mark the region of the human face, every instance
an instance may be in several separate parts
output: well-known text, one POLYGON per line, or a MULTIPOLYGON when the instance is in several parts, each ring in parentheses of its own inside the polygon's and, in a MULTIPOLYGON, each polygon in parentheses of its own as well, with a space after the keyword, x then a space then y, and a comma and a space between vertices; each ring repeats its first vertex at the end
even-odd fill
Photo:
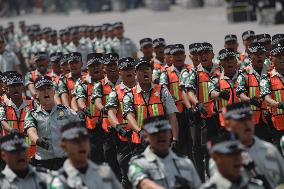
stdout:
POLYGON ((234 41, 229 41, 224 44, 224 48, 226 48, 233 49, 236 53, 238 50, 238 46, 239 46, 238 42, 234 41))
POLYGON ((40 59, 35 62, 36 69, 41 73, 45 73, 47 71, 48 65, 49 63, 47 59, 43 58, 40 59))
POLYGON ((3 53, 5 49, 6 45, 5 42, 0 40, 0 53, 3 53))
POLYGON ((70 67, 68 63, 62 63, 64 64, 60 64, 60 69, 62 74, 63 73, 65 75, 70 73, 70 67))
POLYGON ((154 51, 156 55, 156 58, 159 60, 164 60, 165 55, 164 54, 164 46, 162 46, 154 48, 154 51))
POLYGON ((234 133, 238 135, 242 144, 247 146, 252 144, 253 140, 254 133, 255 129, 254 123, 252 119, 252 117, 249 117, 239 120, 230 119, 225 121, 226 126, 234 133))
POLYGON ((210 68, 211 67, 213 63, 212 62, 213 57, 214 59, 214 55, 213 51, 203 51, 198 54, 198 59, 202 66, 206 68, 210 68))
POLYGON ((3 151, 1 152, 2 158, 6 163, 9 167, 11 169, 15 171, 20 171, 25 170, 28 166, 28 154, 26 149, 22 150, 18 150, 10 152, 3 151))
POLYGON ((145 45, 147 46, 143 47, 140 49, 143 54, 145 58, 149 60, 152 59, 153 55, 153 49, 152 45, 145 45))
POLYGON ((79 40, 79 34, 78 33, 74 33, 73 35, 72 33, 72 40, 74 44, 78 44, 79 40))
POLYGON ((164 60, 167 65, 170 66, 172 65, 172 59, 171 55, 165 55, 164 60))
POLYGON ((161 131, 157 133, 153 134, 148 134, 146 131, 146 137, 150 145, 150 146, 154 153, 159 154, 167 154, 169 150, 169 147, 171 142, 171 138, 172 134, 171 135, 171 130, 164 130, 166 131, 161 131))
POLYGON ((104 66, 104 69, 107 76, 109 78, 117 77, 119 74, 118 68, 116 63, 110 63, 112 64, 108 64, 104 66))
POLYGON ((271 56, 271 63, 275 65, 274 66, 278 73, 279 72, 280 74, 284 74, 284 52, 280 53, 274 56, 271 56))
POLYGON ((90 143, 89 138, 85 136, 84 136, 79 137, 79 138, 71 140, 66 140, 62 141, 61 146, 68 155, 68 156, 72 162, 80 162, 78 163, 86 162, 88 158, 90 151, 90 143))
POLYGON ((93 64, 89 66, 88 67, 88 72, 91 77, 96 81, 98 81, 102 79, 103 79, 104 75, 103 74, 103 65, 101 64, 93 64))
POLYGON ((231 181, 235 181, 239 180, 240 176, 241 169, 242 165, 242 158, 240 150, 231 154, 226 154, 214 153, 213 152, 212 157, 215 161, 218 169, 222 176, 223 176, 229 180, 231 181))
POLYGON ((250 47, 254 40, 254 37, 252 37, 248 38, 248 39, 243 41, 243 43, 245 47, 245 49, 248 49, 250 47))
POLYGON ((127 68, 123 70, 118 71, 120 72, 119 73, 123 82, 128 84, 129 83, 135 83, 135 69, 133 68, 127 68))
POLYGON ((10 98, 15 99, 22 99, 22 94, 24 90, 24 88, 23 84, 14 84, 7 86, 7 92, 10 98))
POLYGON ((237 70, 237 65, 238 67, 237 63, 238 63, 236 58, 234 57, 228 57, 230 58, 226 58, 225 60, 220 61, 220 65, 224 68, 225 75, 231 77, 233 77, 237 70))
POLYGON ((63 36, 64 42, 68 43, 67 44, 71 42, 71 39, 70 34, 64 34, 63 36))
POLYGON ((72 61, 73 62, 69 62, 70 71, 73 76, 73 74, 76 75, 80 75, 81 74, 82 62, 72 61))
POLYGON ((55 92, 52 86, 46 85, 44 86, 43 86, 38 89, 37 90, 37 97, 39 100, 41 104, 53 104, 54 102, 54 96, 55 92))
POLYGON ((184 52, 178 52, 179 53, 175 53, 173 56, 172 54, 172 60, 175 67, 180 68, 184 66, 184 63, 186 56, 184 52))
POLYGON ((137 79, 139 83, 146 85, 151 84, 152 80, 152 68, 150 66, 146 65, 141 65, 136 71, 137 79))
POLYGON ((56 74, 60 74, 61 69, 60 71, 60 64, 58 59, 56 62, 52 62, 52 69, 56 74))
POLYGON ((199 64, 198 54, 196 53, 191 53, 190 55, 189 53, 189 58, 190 58, 192 62, 194 67, 197 67, 199 64))
POLYGON ((266 53, 263 51, 257 51, 259 52, 249 54, 249 57, 251 61, 252 65, 253 68, 257 71, 261 71, 265 60, 266 58, 266 53))
POLYGON ((117 38, 122 39, 123 37, 124 32, 124 28, 123 27, 119 27, 114 29, 114 34, 117 38))

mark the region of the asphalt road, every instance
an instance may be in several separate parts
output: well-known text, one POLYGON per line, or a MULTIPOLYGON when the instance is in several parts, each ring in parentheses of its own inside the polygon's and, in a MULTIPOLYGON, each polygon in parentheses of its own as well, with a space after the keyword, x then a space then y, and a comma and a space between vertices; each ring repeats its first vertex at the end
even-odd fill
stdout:
POLYGON ((186 46, 193 42, 200 42, 207 41, 213 43, 216 54, 223 46, 224 36, 230 33, 238 35, 240 44, 240 50, 243 48, 241 44, 241 35, 243 31, 249 29, 253 30, 257 33, 267 33, 271 34, 282 33, 284 32, 284 25, 274 26, 261 26, 254 22, 247 22, 236 24, 227 23, 225 7, 208 7, 201 9, 186 9, 182 7, 173 6, 170 11, 162 12, 156 12, 146 9, 133 10, 123 13, 117 12, 113 12, 93 14, 86 14, 79 11, 72 11, 69 15, 53 14, 30 15, 10 18, 0 18, 0 25, 6 25, 8 21, 13 21, 17 23, 20 20, 25 20, 27 24, 39 23, 43 26, 50 26, 59 29, 70 25, 81 24, 97 25, 107 22, 123 21, 125 24, 126 31, 125 35, 133 39, 138 45, 139 39, 146 37, 150 37, 154 38, 159 37, 164 37, 168 43, 182 43, 186 46))

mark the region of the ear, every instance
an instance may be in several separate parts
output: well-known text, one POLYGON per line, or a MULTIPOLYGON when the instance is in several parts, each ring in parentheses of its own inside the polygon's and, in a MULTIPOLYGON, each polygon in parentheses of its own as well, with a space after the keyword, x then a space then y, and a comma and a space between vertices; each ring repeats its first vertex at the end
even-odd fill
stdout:
POLYGON ((39 93, 37 89, 35 94, 37 99, 39 98, 39 93))
POLYGON ((7 157, 7 156, 5 152, 1 151, 1 157, 6 163, 7 157))
POLYGON ((66 145, 64 141, 62 141, 60 145, 60 146, 65 152, 66 148, 66 145))
POLYGON ((225 120, 225 125, 227 130, 230 131, 232 130, 230 125, 230 121, 229 120, 225 120))

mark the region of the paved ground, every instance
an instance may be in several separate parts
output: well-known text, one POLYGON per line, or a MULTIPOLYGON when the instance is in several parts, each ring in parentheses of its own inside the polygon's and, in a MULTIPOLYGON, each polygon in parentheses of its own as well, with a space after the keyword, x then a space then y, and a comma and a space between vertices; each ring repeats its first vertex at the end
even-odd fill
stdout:
MULTIPOLYGON (((232 33, 236 34, 240 37, 241 33, 245 30, 250 29, 254 30, 258 33, 268 33, 272 34, 279 33, 284 31, 284 25, 276 26, 260 26, 256 23, 247 22, 238 24, 229 24, 226 19, 225 7, 209 7, 202 9, 187 9, 180 7, 172 7, 170 11, 164 12, 155 12, 145 9, 141 9, 124 13, 113 12, 111 13, 85 14, 78 11, 73 11, 69 16, 53 14, 47 15, 29 15, 20 17, 8 18, 0 18, 0 24, 5 24, 9 21, 13 21, 17 22, 23 19, 29 24, 35 23, 39 23, 45 26, 51 26, 58 29, 69 25, 80 24, 88 24, 93 25, 100 24, 107 22, 124 21, 127 32, 126 30, 126 36, 130 37, 138 44, 139 39, 145 37, 164 37, 168 43, 182 43, 187 46, 189 43, 194 42, 208 41, 214 44, 216 54, 223 45, 223 39, 225 34, 232 33)), ((243 49, 241 45, 239 49, 243 49)))

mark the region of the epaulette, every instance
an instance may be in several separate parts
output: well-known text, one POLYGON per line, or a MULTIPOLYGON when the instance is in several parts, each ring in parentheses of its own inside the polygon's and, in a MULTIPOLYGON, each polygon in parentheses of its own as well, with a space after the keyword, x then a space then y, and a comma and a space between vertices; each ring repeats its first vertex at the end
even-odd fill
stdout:
POLYGON ((144 158, 145 157, 144 154, 141 154, 133 156, 130 160, 131 161, 138 159, 144 158))

